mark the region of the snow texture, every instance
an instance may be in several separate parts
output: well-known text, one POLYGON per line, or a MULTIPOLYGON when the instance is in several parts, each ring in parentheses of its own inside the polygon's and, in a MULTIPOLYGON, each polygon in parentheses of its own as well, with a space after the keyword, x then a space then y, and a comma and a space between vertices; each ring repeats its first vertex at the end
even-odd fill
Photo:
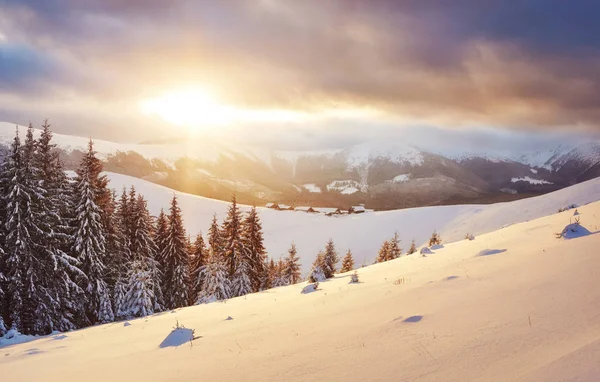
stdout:
MULTIPOLYGON (((44 380, 49 382, 85 380, 90 382, 143 380, 147 382, 196 379, 237 381, 260 380, 310 381, 318 374, 318 380, 417 380, 422 382, 445 381, 573 381, 596 382, 600 373, 600 335, 598 324, 600 291, 598 281, 600 235, 592 234, 572 240, 556 240, 553 235, 565 226, 567 215, 552 211, 549 215, 478 236, 478 240, 450 243, 430 257, 407 256, 360 269, 361 283, 350 285, 348 275, 344 274, 319 284, 320 293, 300 294, 306 284, 291 285, 228 300, 226 304, 201 305, 177 310, 177 319, 194 328, 202 328, 203 341, 195 341, 192 329, 173 329, 175 315, 155 314, 128 327, 113 324, 99 325, 74 332, 57 343, 56 336, 39 337, 33 342, 3 347, 0 368, 3 382, 44 380), (476 256, 486 251, 496 251, 494 255, 476 256), (237 319, 223 322, 229 315, 237 319)), ((579 207, 581 224, 590 230, 600 224, 600 202, 579 207)), ((521 208, 531 210, 539 201, 530 198, 521 208)), ((373 241, 368 235, 361 240, 373 241)))

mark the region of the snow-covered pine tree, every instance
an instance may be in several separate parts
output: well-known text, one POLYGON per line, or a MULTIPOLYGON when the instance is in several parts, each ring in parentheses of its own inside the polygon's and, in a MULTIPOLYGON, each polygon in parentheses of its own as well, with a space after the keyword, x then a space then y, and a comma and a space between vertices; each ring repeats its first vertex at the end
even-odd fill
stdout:
POLYGON ((3 263, 4 259, 4 255, 3 250, 0 254, 0 338, 7 332, 6 326, 6 322, 4 318, 6 314, 5 309, 6 309, 5 305, 5 299, 6 297, 4 291, 6 280, 4 273, 3 263))
POLYGON ((70 266, 66 257, 58 257, 53 244, 54 237, 49 216, 51 206, 42 182, 41 172, 34 162, 34 156, 36 152, 36 143, 33 136, 33 128, 30 123, 26 136, 25 144, 21 146, 17 129, 10 154, 5 164, 2 178, 3 190, 2 194, 6 208, 5 227, 5 261, 9 312, 8 317, 11 328, 26 334, 47 334, 60 327, 75 327, 63 303, 67 304, 68 289, 57 283, 63 280, 54 280, 55 274, 66 282, 71 280, 64 272, 65 267, 70 266), (65 259, 65 263, 56 263, 65 259))
POLYGON ((397 232, 395 232, 393 237, 392 238, 389 242, 388 253, 388 260, 391 260, 396 259, 400 257, 402 253, 402 249, 400 247, 399 242, 400 244, 399 236, 397 232))
POLYGON ((75 234, 73 248, 73 252, 81 264, 81 269, 87 277, 81 281, 87 296, 86 315, 90 323, 100 323, 109 322, 114 320, 109 287, 106 281, 106 275, 107 271, 104 262, 106 255, 106 231, 102 223, 102 210, 96 202, 99 198, 97 194, 105 191, 99 188, 106 186, 103 179, 99 179, 101 170, 97 166, 98 162, 93 149, 93 144, 90 139, 88 151, 84 156, 77 171, 76 183, 74 196, 75 204, 75 215, 74 222, 75 234))
POLYGON ((237 205, 236 197, 234 194, 228 210, 228 213, 222 225, 222 237, 224 245, 224 255, 225 263, 229 272, 230 277, 233 278, 233 276, 236 271, 237 266, 236 262, 242 259, 246 256, 246 252, 242 238, 242 218, 240 209, 237 205))
POLYGON ((390 243, 387 239, 382 245, 378 253, 376 260, 377 263, 388 261, 390 258, 389 251, 390 253, 390 243))
POLYGON ((273 283, 275 279, 276 275, 276 266, 275 262, 271 257, 266 264, 267 272, 267 277, 265 278, 265 282, 263 286, 262 287, 263 290, 269 289, 273 287, 273 283))
POLYGON ((261 221, 254 205, 243 221, 243 237, 244 245, 248 251, 250 270, 250 276, 252 284, 252 290, 255 292, 259 291, 266 282, 267 274, 266 262, 267 258, 264 242, 261 221))
POLYGON ((203 288, 198 294, 196 303, 200 304, 213 302, 219 300, 224 300, 231 297, 231 286, 227 270, 222 257, 215 254, 212 248, 209 248, 209 262, 201 271, 200 277, 203 281, 203 288))
POLYGON ((132 214, 130 209, 127 191, 124 187, 119 199, 114 217, 114 223, 116 230, 118 247, 117 258, 114 264, 111 277, 115 279, 112 293, 113 309, 115 316, 122 320, 123 317, 123 307, 127 286, 130 267, 133 260, 130 250, 131 234, 131 218, 132 214))
POLYGON ((325 266, 324 253, 320 251, 313 263, 311 271, 307 280, 312 283, 325 281, 327 279, 324 270, 325 266))
POLYGON ((224 255, 224 246, 222 234, 221 229, 218 223, 217 217, 214 213, 212 222, 208 232, 208 246, 213 249, 213 255, 223 257, 224 255))
MULTIPOLYGON (((36 169, 33 174, 34 179, 45 192, 44 197, 38 198, 34 206, 36 213, 38 225, 41 229, 39 243, 46 255, 47 267, 42 271, 45 277, 42 286, 53 299, 55 310, 46 313, 53 315, 53 325, 52 330, 66 331, 75 329, 82 323, 84 315, 84 307, 82 303, 84 292, 75 281, 83 276, 76 259, 69 254, 70 250, 69 246, 73 239, 70 224, 71 212, 73 205, 69 196, 71 189, 56 147, 52 142, 53 137, 48 120, 44 120, 39 140, 33 142, 33 129, 29 126, 26 145, 30 147, 27 151, 33 150, 32 167, 36 169)), ((42 251, 37 251, 40 256, 42 251)))
POLYGON ((340 271, 342 273, 348 272, 354 270, 354 261, 352 253, 350 249, 349 249, 343 259, 342 263, 342 267, 340 271))
POLYGON ((154 284, 152 272, 147 268, 148 262, 142 258, 133 261, 130 266, 127 288, 127 292, 124 298, 124 301, 120 315, 125 318, 134 317, 143 317, 155 313, 156 301, 154 293, 154 284))
POLYGON ((163 254, 165 250, 167 245, 168 231, 168 224, 167 217, 162 208, 160 212, 156 219, 153 238, 155 243, 157 247, 157 252, 159 255, 159 259, 162 253, 163 254))
POLYGON ((275 270, 272 285, 274 287, 286 286, 290 283, 284 273, 285 267, 285 262, 281 257, 275 265, 275 270))
POLYGON ((153 312, 159 311, 163 310, 164 302, 161 287, 161 275, 157 258, 157 248, 152 238, 152 223, 146 200, 141 195, 137 195, 134 205, 130 207, 132 214, 131 218, 132 222, 132 231, 131 244, 132 256, 135 261, 139 262, 138 273, 144 273, 143 279, 145 283, 145 287, 150 289, 152 293, 151 299, 153 312), (146 280, 146 273, 150 278, 146 280))
POLYGON ((252 284, 250 276, 251 272, 250 265, 247 257, 243 255, 242 256, 238 256, 238 260, 236 262, 236 267, 235 272, 232 278, 231 287, 232 297, 243 296, 247 294, 252 293, 252 284))
POLYGON ((417 252, 417 249, 414 238, 411 243, 411 245, 407 253, 409 255, 413 254, 417 252))
POLYGON ((174 196, 171 202, 170 213, 167 220, 167 229, 163 252, 159 256, 159 261, 163 275, 161 287, 164 298, 165 305, 169 310, 186 306, 188 302, 189 262, 187 249, 187 238, 176 196, 174 196))
POLYGON ((204 239, 201 232, 197 235, 192 247, 192 252, 190 258, 190 290, 189 297, 194 300, 192 304, 196 302, 199 293, 203 288, 203 281, 201 271, 208 263, 209 252, 206 247, 204 239))
POLYGON ((296 284, 301 281, 301 276, 299 258, 297 255, 297 249, 295 243, 292 243, 290 248, 288 251, 288 256, 285 261, 284 266, 283 272, 283 276, 286 280, 288 285, 296 284))
POLYGON ((437 232, 435 229, 429 241, 429 247, 433 246, 434 245, 440 245, 442 241, 440 236, 437 232))
POLYGON ((324 253, 323 262, 324 267, 323 268, 324 273, 327 278, 332 278, 336 271, 336 266, 339 260, 337 251, 336 251, 334 243, 332 239, 330 239, 326 245, 324 253))

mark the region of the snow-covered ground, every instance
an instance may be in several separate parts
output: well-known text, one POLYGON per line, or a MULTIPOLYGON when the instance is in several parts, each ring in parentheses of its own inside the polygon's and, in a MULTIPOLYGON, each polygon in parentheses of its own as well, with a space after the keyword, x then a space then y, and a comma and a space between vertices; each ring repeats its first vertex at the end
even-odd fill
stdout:
MULTIPOLYGON (((578 208, 581 223, 589 235, 568 240, 554 238, 573 218, 572 210, 519 224, 444 246, 423 258, 418 254, 357 270, 361 283, 349 284, 350 274, 343 274, 321 284, 316 292, 301 294, 306 283, 270 290, 220 303, 191 307, 140 319, 103 325, 1 348, 0 373, 2 382, 31 381, 233 381, 299 381, 314 380, 337 381, 566 381, 597 382, 600 373, 600 292, 598 273, 600 262, 597 249, 600 244, 600 202, 578 208)), ((562 202, 598 198, 599 182, 588 182, 559 194, 489 208, 467 207, 461 211, 480 223, 491 220, 495 226, 502 225, 508 212, 519 215, 521 210, 538 211, 559 207, 562 202)), ((403 215, 399 212, 366 215, 360 224, 365 228, 377 221, 380 229, 391 222, 386 215, 405 227, 422 224, 417 215, 403 215)), ((448 209, 437 207, 428 218, 445 222, 448 209)), ((297 238, 306 233, 305 221, 296 221, 297 238)), ((368 232, 360 235, 353 231, 346 236, 359 236, 362 241, 373 241, 368 232)))
POLYGON ((327 191, 336 191, 342 194, 348 195, 353 194, 360 191, 366 190, 366 185, 362 185, 358 182, 353 180, 336 180, 327 185, 327 191))
POLYGON ((514 183, 522 181, 525 182, 536 185, 551 184, 553 183, 545 180, 537 179, 532 178, 528 176, 524 176, 522 177, 516 177, 511 179, 511 182, 514 183))
MULTIPOLYGON (((332 217, 328 217, 323 214, 299 214, 292 211, 278 211, 266 208, 258 208, 263 225, 266 247, 269 255, 277 259, 286 253, 292 241, 296 243, 303 271, 307 272, 319 250, 323 248, 329 238, 333 239, 341 254, 351 248, 358 264, 370 264, 375 258, 382 242, 398 231, 402 247, 407 250, 413 238, 418 245, 427 241, 433 230, 437 230, 445 242, 461 240, 467 232, 479 234, 493 231, 507 225, 540 217, 557 212, 559 208, 572 204, 580 205, 600 200, 600 178, 534 198, 505 203, 482 205, 437 206, 332 217)), ((136 178, 109 172, 110 186, 118 190, 132 185, 147 198, 151 213, 158 214, 161 208, 167 209, 174 193, 178 195, 188 233, 194 235, 201 230, 206 235, 214 212, 220 220, 225 216, 229 203, 179 192, 136 178)), ((250 209, 244 205, 243 210, 250 209)))
POLYGON ((310 183, 312 184, 304 184, 302 187, 308 191, 312 193, 321 193, 322 191, 320 187, 315 185, 315 184, 310 183))
POLYGON ((401 174, 396 176, 391 180, 388 182, 392 183, 401 183, 409 181, 411 177, 411 174, 401 174))

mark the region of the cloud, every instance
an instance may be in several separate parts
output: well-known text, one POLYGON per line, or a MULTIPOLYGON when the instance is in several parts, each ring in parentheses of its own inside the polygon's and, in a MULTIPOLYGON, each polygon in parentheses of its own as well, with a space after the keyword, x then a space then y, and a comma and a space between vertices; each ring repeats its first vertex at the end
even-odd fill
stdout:
POLYGON ((137 100, 180 86, 194 84, 212 89, 223 101, 245 108, 285 108, 312 112, 334 107, 376 108, 382 112, 377 123, 391 130, 399 126, 432 125, 448 128, 482 126, 509 129, 577 129, 583 131, 600 131, 600 25, 594 18, 600 11, 600 3, 590 0, 571 2, 556 0, 487 1, 461 0, 450 3, 443 0, 333 0, 328 2, 280 0, 185 1, 50 0, 44 1, 7 0, 0 7, 0 30, 9 43, 18 44, 22 52, 12 52, 3 64, 8 68, 0 77, 13 95, 35 87, 42 90, 39 97, 63 98, 65 92, 107 107, 125 120, 137 100))

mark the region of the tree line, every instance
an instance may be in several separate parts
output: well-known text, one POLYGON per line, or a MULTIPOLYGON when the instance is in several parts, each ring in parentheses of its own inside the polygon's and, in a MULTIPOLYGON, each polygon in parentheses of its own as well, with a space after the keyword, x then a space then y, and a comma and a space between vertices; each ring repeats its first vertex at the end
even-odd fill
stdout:
MULTIPOLYGON (((301 267, 295 244, 291 245, 287 256, 276 261, 267 257, 260 218, 254 206, 248 213, 242 213, 234 196, 224 219, 220 224, 215 214, 205 241, 200 232, 192 242, 186 232, 177 198, 173 197, 168 210, 155 217, 150 214, 145 198, 132 187, 119 193, 109 188, 109 183, 91 140, 73 178, 67 176, 52 137, 50 125, 45 121, 39 138, 34 139, 34 128, 29 124, 23 143, 17 130, 9 152, 0 169, 0 336, 10 328, 24 334, 48 334, 54 331, 65 331, 132 317, 140 317, 166 310, 231 298, 275 287, 302 282, 301 267)), ((333 277, 339 258, 331 239, 316 259, 309 277, 317 281, 333 277)), ((351 271, 355 265, 349 250, 342 264, 342 271, 351 271)))

